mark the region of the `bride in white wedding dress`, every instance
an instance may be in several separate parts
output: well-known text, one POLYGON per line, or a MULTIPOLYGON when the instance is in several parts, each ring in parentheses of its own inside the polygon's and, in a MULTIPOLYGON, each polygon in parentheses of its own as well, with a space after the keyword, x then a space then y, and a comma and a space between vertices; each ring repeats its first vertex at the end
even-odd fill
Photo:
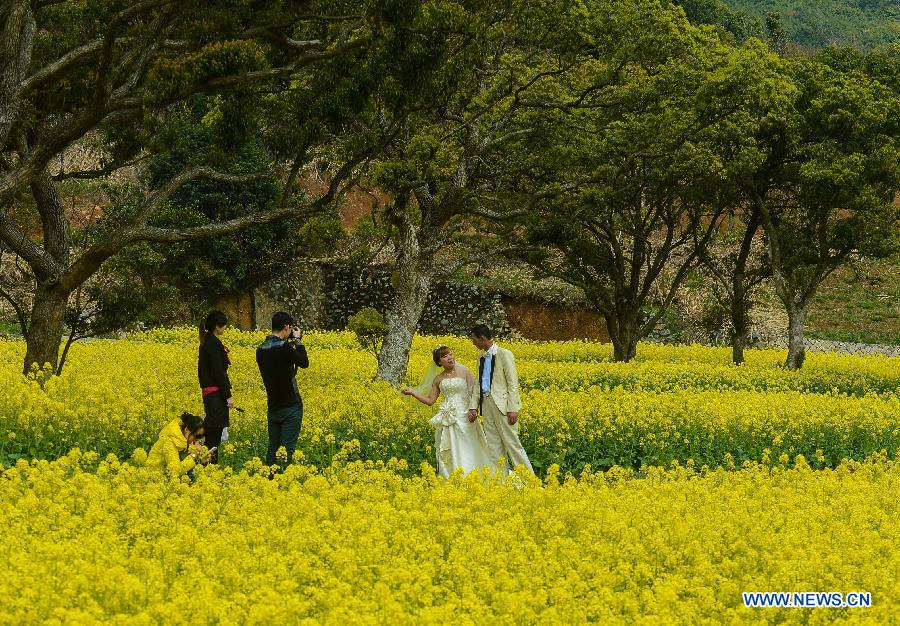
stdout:
POLYGON ((496 462, 489 457, 484 431, 479 421, 470 422, 468 418, 470 393, 476 381, 470 370, 457 362, 449 347, 440 344, 433 352, 433 366, 420 386, 416 389, 404 388, 402 392, 429 406, 433 406, 441 394, 443 399, 430 422, 436 429, 435 444, 437 466, 440 474, 446 478, 459 467, 465 473, 488 466, 493 472, 496 462))

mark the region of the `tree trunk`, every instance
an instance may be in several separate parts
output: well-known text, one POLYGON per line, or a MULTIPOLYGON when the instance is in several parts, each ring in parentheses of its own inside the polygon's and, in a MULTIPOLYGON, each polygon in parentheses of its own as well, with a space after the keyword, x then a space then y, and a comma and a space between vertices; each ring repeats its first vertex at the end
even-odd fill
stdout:
POLYGON ((412 340, 419 325, 431 285, 431 277, 423 274, 400 280, 394 298, 394 302, 387 314, 388 333, 378 357, 378 371, 376 376, 380 379, 396 385, 400 384, 406 375, 406 367, 409 362, 409 351, 412 346, 412 340))
POLYGON ((731 301, 731 320, 734 333, 732 337, 732 359, 734 364, 741 364, 745 362, 744 349, 748 342, 749 328, 749 322, 747 309, 746 294, 743 283, 744 279, 743 274, 735 272, 733 284, 733 295, 731 301))
POLYGON ((394 301, 386 316, 388 332, 378 358, 377 378, 395 384, 400 384, 406 376, 410 347, 429 294, 432 280, 429 273, 419 271, 417 263, 407 263, 401 258, 397 267, 397 276, 394 301))
POLYGON ((32 9, 32 3, 27 0, 14 0, 0 11, 0 85, 0 148, 8 143, 11 129, 18 120, 20 109, 19 86, 29 67, 31 59, 32 46, 36 25, 32 9))
POLYGON ((65 315, 68 298, 68 294, 57 289, 43 285, 39 285, 35 293, 31 314, 31 321, 26 341, 26 354, 22 371, 27 375, 35 364, 40 368, 49 363, 51 367, 51 374, 56 371, 60 344, 63 336, 65 315))
POLYGON ((630 320, 620 321, 613 316, 605 316, 607 326, 614 349, 614 362, 630 362, 636 355, 636 347, 639 339, 640 339, 638 330, 639 326, 636 320, 632 321, 630 320))
POLYGON ((806 307, 801 306, 799 307, 788 307, 789 330, 788 341, 788 354, 785 363, 785 367, 791 370, 799 370, 802 366, 805 360, 805 351, 804 328, 806 313, 806 307))
POLYGON ((749 328, 748 303, 747 266, 751 253, 753 241, 760 226, 760 213, 759 209, 754 209, 748 220, 739 250, 732 276, 731 303, 731 317, 734 334, 732 338, 732 358, 734 364, 741 364, 745 362, 744 349, 748 342, 749 328))
POLYGON ((745 356, 744 352, 748 342, 748 336, 746 330, 742 332, 735 330, 735 334, 732 338, 732 360, 734 365, 742 365, 745 361, 745 356))

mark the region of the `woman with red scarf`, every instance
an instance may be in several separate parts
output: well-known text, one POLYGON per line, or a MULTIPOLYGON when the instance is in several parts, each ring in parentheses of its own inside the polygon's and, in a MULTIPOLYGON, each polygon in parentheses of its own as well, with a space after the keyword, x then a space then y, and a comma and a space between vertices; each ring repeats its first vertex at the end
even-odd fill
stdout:
MULTIPOLYGON (((217 448, 221 442, 224 429, 229 426, 229 409, 235 407, 231 395, 231 385, 227 371, 230 364, 228 349, 219 338, 228 324, 227 316, 221 311, 213 311, 205 319, 200 328, 200 343, 198 363, 198 378, 202 392, 205 411, 205 446, 210 449, 217 448)), ((210 460, 213 464, 218 462, 218 451, 214 450, 210 460)))

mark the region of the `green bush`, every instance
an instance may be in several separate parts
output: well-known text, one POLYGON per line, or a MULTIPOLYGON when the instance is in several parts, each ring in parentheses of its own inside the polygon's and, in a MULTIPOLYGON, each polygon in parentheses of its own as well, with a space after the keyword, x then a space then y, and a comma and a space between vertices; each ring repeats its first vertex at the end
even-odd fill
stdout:
POLYGON ((348 319, 347 328, 355 334, 358 342, 364 349, 374 354, 377 358, 387 334, 388 328, 383 316, 375 309, 366 307, 348 319))

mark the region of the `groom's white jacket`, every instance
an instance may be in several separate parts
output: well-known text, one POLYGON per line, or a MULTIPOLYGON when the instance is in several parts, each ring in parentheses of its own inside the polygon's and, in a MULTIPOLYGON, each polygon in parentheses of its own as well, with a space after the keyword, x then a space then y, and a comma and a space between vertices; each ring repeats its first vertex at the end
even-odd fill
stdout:
MULTIPOLYGON (((491 380, 491 392, 489 398, 483 398, 483 402, 494 401, 501 413, 518 412, 521 408, 521 403, 517 371, 513 354, 508 350, 497 346, 496 355, 486 357, 493 360, 493 364, 491 380)), ((479 358, 478 374, 470 398, 469 409, 481 409, 482 398, 481 393, 481 376, 482 372, 481 359, 479 358)))

